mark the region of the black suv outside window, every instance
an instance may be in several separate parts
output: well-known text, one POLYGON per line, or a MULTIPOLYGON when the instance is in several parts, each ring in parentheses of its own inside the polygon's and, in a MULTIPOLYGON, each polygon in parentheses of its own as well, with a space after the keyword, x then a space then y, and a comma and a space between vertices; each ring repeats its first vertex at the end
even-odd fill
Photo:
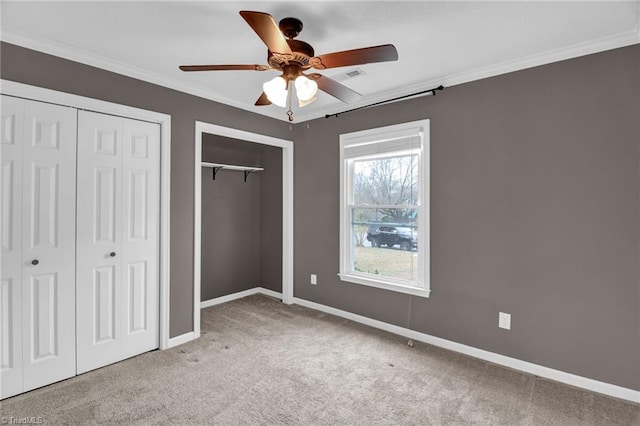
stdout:
POLYGON ((372 247, 384 247, 393 248, 397 246, 403 250, 409 251, 415 249, 417 250, 418 244, 416 232, 409 227, 391 226, 380 226, 374 225, 369 227, 366 239, 371 243, 372 247))

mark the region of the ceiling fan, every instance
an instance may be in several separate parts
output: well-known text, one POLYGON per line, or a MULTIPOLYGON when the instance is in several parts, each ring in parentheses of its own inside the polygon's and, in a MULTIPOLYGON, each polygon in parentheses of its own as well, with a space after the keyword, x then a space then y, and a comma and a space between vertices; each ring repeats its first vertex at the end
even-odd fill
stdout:
POLYGON ((263 92, 254 105, 259 106, 274 104, 283 107, 289 106, 288 114, 290 122, 294 120, 291 106, 292 92, 291 88, 295 87, 299 107, 305 106, 316 100, 316 93, 319 89, 346 103, 354 102, 363 95, 330 78, 317 73, 303 74, 311 68, 321 70, 332 68, 398 60, 397 49, 391 44, 382 45, 337 52, 316 56, 313 47, 304 41, 293 39, 301 32, 303 25, 299 19, 290 17, 282 19, 277 26, 271 15, 262 12, 248 11, 240 11, 240 14, 266 45, 268 49, 267 59, 268 65, 180 65, 181 71, 207 71, 240 70, 265 71, 269 70, 282 71, 281 75, 263 84, 263 92))

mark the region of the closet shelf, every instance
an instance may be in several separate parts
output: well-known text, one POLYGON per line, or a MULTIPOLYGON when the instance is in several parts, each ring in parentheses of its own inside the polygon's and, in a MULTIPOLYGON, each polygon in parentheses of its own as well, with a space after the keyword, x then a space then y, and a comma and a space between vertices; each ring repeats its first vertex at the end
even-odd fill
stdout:
POLYGON ((244 180, 246 183, 248 175, 254 172, 261 171, 265 168, 258 167, 246 166, 226 164, 220 163, 202 162, 200 166, 205 167, 212 168, 213 171, 212 176, 214 181, 219 170, 223 169, 240 171, 244 171, 244 180))

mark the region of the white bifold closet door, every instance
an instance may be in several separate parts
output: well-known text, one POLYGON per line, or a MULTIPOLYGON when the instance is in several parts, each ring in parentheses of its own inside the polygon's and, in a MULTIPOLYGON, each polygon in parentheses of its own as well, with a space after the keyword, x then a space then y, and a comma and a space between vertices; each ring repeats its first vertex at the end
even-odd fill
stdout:
POLYGON ((0 393, 2 398, 26 391, 76 375, 75 322, 75 256, 76 110, 67 107, 2 96, 1 147, 1 217, 2 271, 0 291, 0 393))
POLYGON ((159 186, 160 127, 156 124, 79 110, 78 143, 78 166, 77 277, 77 374, 81 373, 157 348, 159 344, 159 186))

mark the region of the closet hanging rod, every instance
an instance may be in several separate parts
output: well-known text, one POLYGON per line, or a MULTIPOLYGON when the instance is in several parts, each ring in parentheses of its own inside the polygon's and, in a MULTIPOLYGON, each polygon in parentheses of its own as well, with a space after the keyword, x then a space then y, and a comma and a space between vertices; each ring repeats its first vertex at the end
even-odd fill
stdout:
POLYGON ((265 169, 260 167, 246 166, 235 165, 219 163, 202 162, 201 165, 203 167, 208 167, 212 168, 212 177, 214 181, 219 170, 224 169, 242 171, 244 172, 244 181, 246 182, 249 174, 259 171, 263 171, 265 169))

